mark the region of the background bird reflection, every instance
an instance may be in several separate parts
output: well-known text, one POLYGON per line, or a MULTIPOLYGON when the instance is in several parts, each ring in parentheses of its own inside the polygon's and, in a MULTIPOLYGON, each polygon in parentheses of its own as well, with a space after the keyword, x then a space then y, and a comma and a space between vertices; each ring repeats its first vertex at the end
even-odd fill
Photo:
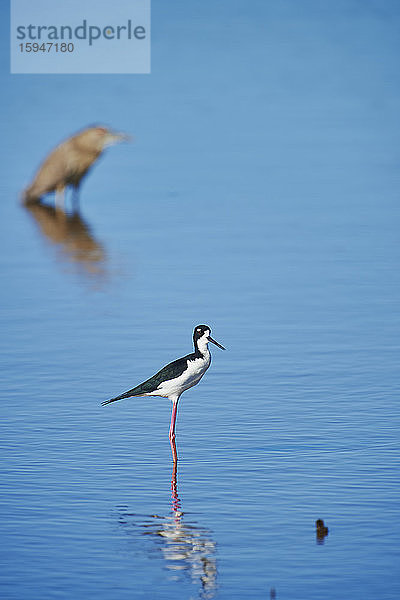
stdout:
POLYGON ((174 580, 178 581, 184 577, 189 577, 192 583, 198 586, 198 598, 209 600, 215 597, 217 582, 216 545, 209 530, 185 520, 181 501, 178 495, 177 482, 177 463, 174 461, 171 484, 171 512, 165 516, 157 515, 144 516, 129 512, 125 507, 119 509, 119 523, 126 528, 127 533, 135 534, 139 531, 142 535, 149 536, 154 543, 147 547, 150 555, 154 550, 154 544, 157 544, 165 562, 165 566, 171 573, 174 580))
POLYGON ((77 211, 69 215, 61 209, 38 202, 33 203, 25 203, 23 206, 33 219, 44 237, 57 247, 59 253, 59 257, 81 267, 85 274, 102 278, 106 276, 106 256, 105 251, 101 243, 95 239, 88 225, 77 211))

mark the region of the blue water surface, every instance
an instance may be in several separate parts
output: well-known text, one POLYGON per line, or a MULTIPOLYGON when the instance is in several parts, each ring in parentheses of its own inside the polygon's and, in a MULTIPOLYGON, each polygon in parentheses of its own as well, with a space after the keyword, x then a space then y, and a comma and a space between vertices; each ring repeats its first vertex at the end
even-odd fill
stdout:
POLYGON ((399 388, 400 291, 399 244, 400 7, 396 1, 241 0, 152 2, 152 74, 147 76, 10 76, 8 58, 8 11, 2 6, 1 111, 2 116, 1 245, 2 308, 1 542, 0 597, 6 600, 251 599, 324 600, 394 600, 400 597, 399 388), (44 206, 25 208, 18 198, 47 152, 66 136, 97 121, 134 135, 134 142, 110 148, 82 185, 80 215, 62 217, 44 206), (226 353, 212 346, 213 364, 201 383, 181 397, 177 424, 178 472, 174 474, 168 438, 170 407, 167 398, 132 399, 101 408, 102 401, 140 383, 169 361, 190 352, 193 326, 207 322, 226 353), (321 518, 329 528, 328 536, 316 536, 315 521, 321 518))

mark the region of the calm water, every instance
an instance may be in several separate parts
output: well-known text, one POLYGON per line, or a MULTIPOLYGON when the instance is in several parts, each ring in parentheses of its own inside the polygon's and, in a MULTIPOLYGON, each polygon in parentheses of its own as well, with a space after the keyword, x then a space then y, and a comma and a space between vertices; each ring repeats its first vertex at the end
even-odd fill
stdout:
POLYGON ((267 599, 310 600, 366 599, 393 600, 400 597, 399 553, 399 342, 400 328, 399 221, 399 8, 397 2, 318 1, 203 2, 185 6, 153 0, 152 76, 9 76, 7 60, 7 12, 2 8, 3 44, 1 75, 3 128, 1 196, 2 362, 1 597, 7 600, 134 599, 267 599), (135 143, 112 148, 83 184, 80 216, 59 216, 48 207, 22 208, 17 198, 47 151, 63 137, 96 120, 135 135, 135 143), (227 352, 212 348, 213 364, 201 384, 181 397, 177 425, 178 473, 173 474, 168 437, 170 403, 164 398, 128 400, 101 409, 100 402, 139 383, 167 362, 190 351, 193 325, 208 322, 227 352), (314 521, 321 517, 329 528, 328 537, 317 539, 314 521))

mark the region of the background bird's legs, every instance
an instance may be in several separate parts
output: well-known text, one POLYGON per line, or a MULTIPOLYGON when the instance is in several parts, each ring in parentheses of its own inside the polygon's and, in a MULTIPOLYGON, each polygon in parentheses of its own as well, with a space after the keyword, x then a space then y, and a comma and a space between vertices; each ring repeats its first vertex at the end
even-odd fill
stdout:
POLYGON ((56 188, 55 195, 55 205, 56 209, 66 210, 65 209, 65 188, 64 186, 60 186, 56 188))
POLYGON ((73 212, 75 213, 79 212, 80 208, 79 195, 79 186, 77 185, 78 186, 73 186, 72 191, 72 202, 73 212))

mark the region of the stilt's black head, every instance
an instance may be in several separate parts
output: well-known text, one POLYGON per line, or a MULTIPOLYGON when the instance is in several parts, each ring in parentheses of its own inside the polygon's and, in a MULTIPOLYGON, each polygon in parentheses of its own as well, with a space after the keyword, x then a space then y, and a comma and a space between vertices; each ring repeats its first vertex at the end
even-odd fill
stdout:
POLYGON ((211 337, 211 328, 207 325, 197 325, 194 330, 193 339, 196 350, 198 347, 199 340, 204 340, 207 344, 209 341, 225 351, 225 348, 211 337))

